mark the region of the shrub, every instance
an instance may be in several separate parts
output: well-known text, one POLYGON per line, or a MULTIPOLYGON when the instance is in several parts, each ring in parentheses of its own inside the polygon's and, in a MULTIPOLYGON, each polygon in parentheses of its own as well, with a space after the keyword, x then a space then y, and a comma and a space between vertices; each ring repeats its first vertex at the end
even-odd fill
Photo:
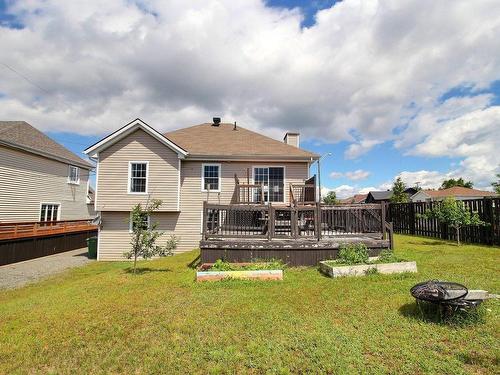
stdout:
POLYGON ((340 247, 338 262, 350 265, 355 264, 367 264, 369 260, 368 250, 365 244, 359 243, 352 243, 348 244, 342 244, 340 247))
POLYGON ((268 261, 255 261, 250 264, 242 265, 231 263, 218 259, 212 266, 209 270, 212 271, 225 271, 248 270, 281 270, 285 268, 285 264, 280 260, 272 259, 268 261))
POLYGON ((400 258, 395 255, 394 252, 388 249, 384 249, 379 255, 378 259, 375 263, 394 263, 403 261, 404 260, 400 258))

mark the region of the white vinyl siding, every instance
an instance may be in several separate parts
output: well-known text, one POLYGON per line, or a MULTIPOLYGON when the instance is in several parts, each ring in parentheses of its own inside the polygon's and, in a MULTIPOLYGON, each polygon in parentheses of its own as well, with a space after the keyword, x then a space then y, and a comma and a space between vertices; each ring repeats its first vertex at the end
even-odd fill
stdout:
POLYGON ((0 189, 0 222, 40 221, 40 203, 60 203, 59 220, 87 219, 92 216, 86 203, 87 189, 87 182, 89 175, 89 170, 81 167, 79 175, 80 185, 68 184, 68 164, 57 161, 23 151, 0 146, 0 174, 1 178, 0 189))
POLYGON ((157 199, 163 201, 158 211, 178 211, 180 166, 178 155, 163 144, 142 130, 138 130, 99 153, 98 173, 97 177, 96 206, 96 211, 123 211, 130 212, 133 206, 139 203, 144 205, 148 200, 157 199), (147 180, 146 193, 130 193, 130 181, 129 168, 130 162, 147 162, 147 180))

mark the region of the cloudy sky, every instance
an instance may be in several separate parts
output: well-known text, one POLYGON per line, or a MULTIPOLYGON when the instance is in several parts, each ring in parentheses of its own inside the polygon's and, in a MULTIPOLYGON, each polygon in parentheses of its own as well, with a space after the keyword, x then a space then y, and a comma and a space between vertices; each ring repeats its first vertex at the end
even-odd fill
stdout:
POLYGON ((488 188, 500 166, 500 0, 423 0, 267 1, 251 0, 205 1, 193 0, 164 1, 102 0, 72 1, 0 1, 0 117, 5 120, 26 120, 78 153, 99 138, 135 118, 139 117, 160 131, 206 122, 216 116, 280 139, 286 130, 300 130, 302 146, 319 153, 331 152, 322 165, 323 185, 343 196, 370 189, 385 188, 400 174, 409 185, 418 182, 424 187, 437 187, 444 177, 462 176, 474 181, 476 187, 488 188))

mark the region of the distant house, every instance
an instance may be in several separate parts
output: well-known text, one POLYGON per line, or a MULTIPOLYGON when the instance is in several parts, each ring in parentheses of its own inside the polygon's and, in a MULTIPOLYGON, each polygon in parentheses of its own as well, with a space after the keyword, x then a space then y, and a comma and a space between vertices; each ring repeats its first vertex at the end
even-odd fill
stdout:
POLYGON ((365 202, 368 203, 374 203, 389 202, 393 194, 394 193, 390 190, 386 190, 388 191, 370 191, 367 196, 365 202))
POLYGON ((439 190, 421 190, 411 196, 411 202, 426 202, 437 201, 442 200, 447 197, 453 197, 458 200, 477 199, 481 199, 487 197, 492 197, 497 195, 493 192, 455 186, 451 188, 439 190))
POLYGON ((0 121, 0 221, 6 222, 33 221, 45 221, 83 219, 92 217, 93 207, 88 196, 89 190, 89 173, 93 166, 24 121, 0 121))
POLYGON ((340 204, 356 204, 365 203, 365 201, 367 197, 368 194, 357 194, 353 196, 347 198, 341 199, 339 201, 340 204))
MULTIPOLYGON (((393 194, 392 190, 388 190, 386 191, 370 191, 367 196, 365 202, 366 203, 379 203, 383 202, 388 203, 391 199, 393 194)), ((411 196, 413 196, 417 191, 417 189, 413 188, 408 188, 404 190, 408 197, 408 201, 410 201, 411 196)))

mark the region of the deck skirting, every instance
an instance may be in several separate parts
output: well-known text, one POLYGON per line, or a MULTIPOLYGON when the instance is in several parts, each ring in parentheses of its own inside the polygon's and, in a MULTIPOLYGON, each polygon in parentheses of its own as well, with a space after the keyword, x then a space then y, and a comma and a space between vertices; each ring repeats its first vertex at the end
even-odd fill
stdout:
POLYGON ((337 258, 340 246, 346 243, 364 243, 369 250, 369 256, 376 256, 384 249, 388 249, 390 245, 390 241, 366 236, 350 236, 348 237, 324 238, 320 241, 313 239, 277 239, 269 240, 247 239, 202 240, 200 243, 201 257, 201 263, 212 263, 219 259, 222 259, 229 262, 249 262, 258 259, 279 259, 291 266, 313 266, 318 264, 322 260, 333 259, 337 258))

